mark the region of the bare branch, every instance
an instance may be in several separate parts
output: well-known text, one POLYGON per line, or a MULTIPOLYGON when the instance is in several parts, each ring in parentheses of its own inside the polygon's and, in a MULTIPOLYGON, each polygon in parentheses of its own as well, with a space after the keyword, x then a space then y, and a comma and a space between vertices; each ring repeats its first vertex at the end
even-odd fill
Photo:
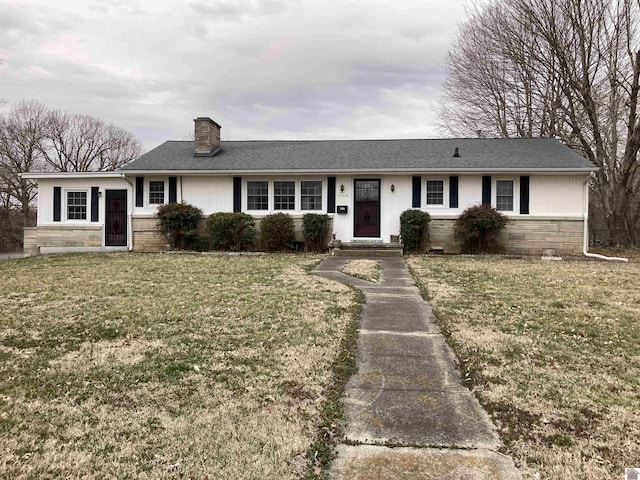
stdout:
POLYGON ((640 243, 637 233, 640 216, 640 175, 638 171, 638 154, 640 142, 640 121, 637 114, 640 34, 640 0, 499 0, 472 12, 469 22, 462 27, 448 58, 449 76, 446 81, 441 113, 444 128, 451 133, 466 136, 479 129, 491 135, 506 137, 556 136, 591 160, 600 169, 593 187, 608 224, 612 243, 640 243))

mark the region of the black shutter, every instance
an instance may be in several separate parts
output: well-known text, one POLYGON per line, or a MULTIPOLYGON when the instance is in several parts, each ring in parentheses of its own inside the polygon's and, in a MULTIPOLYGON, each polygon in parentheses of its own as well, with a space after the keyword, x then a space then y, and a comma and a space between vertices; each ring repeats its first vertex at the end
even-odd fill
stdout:
POLYGON ((530 182, 530 176, 520 176, 520 214, 529 214, 529 204, 530 182))
POLYGON ((233 211, 237 213, 237 212, 241 212, 241 199, 242 201, 241 192, 241 177, 233 177, 233 211))
POLYGON ((449 176, 449 208, 458 208, 458 196, 459 176, 449 176))
POLYGON ((169 203, 173 203, 177 202, 177 177, 171 175, 168 179, 169 185, 169 203))
POLYGON ((143 207, 144 201, 144 178, 142 177, 136 177, 136 207, 143 207))
POLYGON ((99 222, 99 208, 98 210, 99 204, 99 187, 91 187, 91 222, 99 222))
POLYGON ((53 187, 53 209, 54 207, 53 216, 53 222, 61 222, 61 187, 53 187))
POLYGON ((491 203, 491 176, 482 176, 482 204, 490 205, 491 203))
POLYGON ((335 213, 336 201, 336 177, 332 176, 333 177, 327 177, 328 188, 327 189, 327 213, 335 213))
POLYGON ((422 176, 412 176, 412 208, 420 208, 421 204, 421 192, 422 176))

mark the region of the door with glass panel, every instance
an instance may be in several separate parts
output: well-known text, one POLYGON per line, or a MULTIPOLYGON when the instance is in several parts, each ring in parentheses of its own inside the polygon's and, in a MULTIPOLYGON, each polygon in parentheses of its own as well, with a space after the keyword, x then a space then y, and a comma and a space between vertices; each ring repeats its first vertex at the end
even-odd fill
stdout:
POLYGON ((355 179, 355 186, 354 211, 354 237, 368 237, 375 238, 380 237, 380 179, 355 179))
POLYGON ((106 190, 105 201, 105 246, 127 246, 127 190, 106 190))

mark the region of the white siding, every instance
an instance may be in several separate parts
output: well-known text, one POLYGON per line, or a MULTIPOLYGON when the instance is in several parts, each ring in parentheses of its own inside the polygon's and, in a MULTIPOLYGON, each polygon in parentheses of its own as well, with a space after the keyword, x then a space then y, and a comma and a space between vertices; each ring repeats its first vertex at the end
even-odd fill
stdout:
POLYGON ((381 221, 380 239, 389 243, 391 235, 398 235, 400 230, 399 217, 404 210, 411 208, 412 196, 412 177, 405 175, 359 175, 357 176, 338 176, 336 180, 336 206, 345 204, 348 208, 348 214, 335 214, 333 223, 336 238, 349 241, 354 239, 354 179, 380 179, 381 221), (342 184, 345 188, 344 192, 339 191, 342 184), (391 192, 391 185, 394 185, 394 192, 391 192))
MULTIPOLYGON (((354 179, 381 179, 381 239, 387 243, 390 239, 390 235, 399 235, 399 217, 403 211, 412 207, 412 175, 360 175, 355 177, 351 176, 338 176, 336 180, 336 205, 347 205, 349 214, 334 214, 334 231, 338 239, 349 241, 354 240, 354 204, 353 197, 354 179), (389 190, 392 183, 396 189, 393 193, 389 190), (340 192, 341 185, 345 185, 344 192, 340 192)), ((548 176, 530 176, 530 213, 524 217, 575 217, 583 215, 583 186, 584 176, 548 176)), ((427 212, 434 218, 456 218, 468 207, 480 204, 482 200, 482 175, 459 175, 458 196, 458 208, 449 208, 449 175, 421 175, 421 209, 427 212), (426 180, 444 180, 444 205, 427 205, 426 201, 426 180)), ((514 210, 505 214, 512 217, 520 217, 520 175, 491 175, 491 201, 494 208, 496 204, 496 180, 512 180, 514 184, 513 200, 514 210)))
POLYGON ((105 196, 104 191, 107 189, 128 189, 128 209, 131 210, 134 201, 131 186, 126 180, 118 178, 71 178, 67 179, 38 179, 38 200, 37 225, 104 225, 104 204, 105 196), (65 212, 66 198, 65 192, 69 190, 87 190, 87 220, 79 221, 67 221, 65 212), (99 198, 99 222, 90 222, 91 202, 91 187, 99 187, 102 194, 99 198), (53 187, 61 187, 62 199, 61 222, 53 222, 53 187))
MULTIPOLYGON (((145 177, 145 207, 134 208, 135 198, 131 184, 124 179, 114 178, 40 179, 38 193, 38 225, 53 225, 53 186, 62 187, 62 221, 56 225, 78 225, 89 224, 91 207, 90 188, 97 186, 103 194, 99 199, 99 222, 92 225, 104 225, 104 190, 109 189, 128 189, 129 208, 137 216, 153 216, 158 206, 148 204, 148 183, 150 179, 163 179, 166 186, 165 197, 168 201, 168 177, 145 177), (88 193, 88 221, 65 221, 66 191, 72 189, 85 189, 88 193)), ((399 235, 399 217, 403 211, 412 207, 412 175, 343 175, 336 177, 336 206, 346 205, 348 209, 348 214, 333 214, 333 228, 337 238, 347 241, 354 240, 354 199, 353 192, 355 179, 381 179, 381 227, 380 238, 384 241, 389 241, 391 235, 399 235), (393 184, 395 192, 390 192, 393 184)), ((526 217, 581 217, 584 208, 583 201, 584 175, 531 175, 530 180, 530 213, 526 217)), ((449 208, 449 175, 421 175, 421 208, 436 218, 455 218, 465 209, 482 201, 482 175, 459 175, 458 208, 449 208), (441 179, 444 183, 444 205, 426 205, 426 183, 428 179, 441 179)), ((184 176, 177 179, 177 198, 201 208, 204 215, 222 211, 229 212, 233 210, 233 176, 184 176)), ((263 179, 269 181, 269 210, 248 212, 258 217, 273 213, 273 181, 292 180, 296 185, 296 208, 285 212, 297 215, 308 213, 300 209, 300 181, 305 180, 322 180, 322 209, 316 213, 325 213, 327 206, 327 176, 265 175, 263 176, 242 176, 242 211, 247 211, 247 181, 263 179)), ((514 212, 506 212, 510 216, 519 216, 520 193, 520 175, 492 175, 492 205, 495 205, 497 179, 514 180, 514 212)), ((130 178, 131 183, 135 185, 135 178, 130 178)))
POLYGON ((178 176, 178 198, 180 201, 180 187, 182 184, 182 200, 195 206, 201 209, 204 215, 209 215, 216 212, 233 212, 233 178, 229 177, 183 176, 181 182, 178 176))
POLYGON ((530 215, 547 216, 563 216, 567 217, 582 216, 584 207, 583 202, 585 176, 581 175, 574 175, 572 176, 531 176, 530 181, 530 215))

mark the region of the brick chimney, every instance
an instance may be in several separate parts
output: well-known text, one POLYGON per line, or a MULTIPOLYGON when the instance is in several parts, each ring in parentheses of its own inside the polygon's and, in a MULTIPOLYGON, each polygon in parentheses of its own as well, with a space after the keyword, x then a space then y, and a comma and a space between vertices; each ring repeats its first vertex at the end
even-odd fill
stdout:
POLYGON ((210 118, 208 117, 199 117, 194 119, 195 127, 195 155, 210 155, 218 149, 220 148, 220 132, 221 126, 210 118))

